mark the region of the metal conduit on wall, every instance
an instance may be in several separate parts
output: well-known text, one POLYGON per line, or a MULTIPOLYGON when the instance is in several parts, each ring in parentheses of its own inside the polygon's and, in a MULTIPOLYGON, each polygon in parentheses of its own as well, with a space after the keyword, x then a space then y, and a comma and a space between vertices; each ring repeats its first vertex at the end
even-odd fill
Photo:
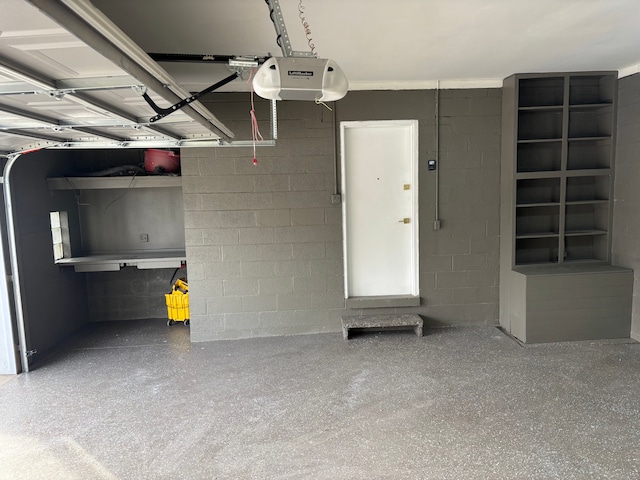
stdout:
POLYGON ((435 132, 434 136, 435 150, 435 178, 434 195, 435 205, 433 230, 439 230, 441 226, 439 216, 439 170, 440 168, 439 161, 439 95, 440 91, 439 86, 440 82, 438 81, 436 86, 435 95, 435 132))

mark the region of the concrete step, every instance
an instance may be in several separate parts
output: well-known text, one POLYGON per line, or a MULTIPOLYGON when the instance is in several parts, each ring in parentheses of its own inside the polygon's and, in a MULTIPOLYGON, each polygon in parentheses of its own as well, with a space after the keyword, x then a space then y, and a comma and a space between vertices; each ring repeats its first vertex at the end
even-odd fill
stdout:
POLYGON ((417 336, 422 336, 423 332, 423 320, 418 314, 402 314, 400 315, 372 315, 350 316, 341 317, 343 336, 345 340, 349 340, 349 334, 351 330, 378 330, 391 329, 395 330, 409 328, 414 330, 417 336))

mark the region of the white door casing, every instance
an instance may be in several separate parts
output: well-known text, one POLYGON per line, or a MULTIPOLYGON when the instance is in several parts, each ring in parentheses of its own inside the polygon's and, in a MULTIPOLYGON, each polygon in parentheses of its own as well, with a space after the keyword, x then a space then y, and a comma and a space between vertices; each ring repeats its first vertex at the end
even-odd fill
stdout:
POLYGON ((395 120, 386 121, 341 122, 341 145, 343 216, 343 236, 345 283, 345 298, 366 297, 419 296, 418 242, 418 120, 395 120))

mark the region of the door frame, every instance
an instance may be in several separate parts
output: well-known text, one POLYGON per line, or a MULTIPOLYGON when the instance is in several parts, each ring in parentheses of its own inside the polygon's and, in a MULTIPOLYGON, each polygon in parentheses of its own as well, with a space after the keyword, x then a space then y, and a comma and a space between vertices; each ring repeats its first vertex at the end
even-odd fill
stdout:
MULTIPOLYGON (((342 218, 343 236, 344 295, 348 303, 350 299, 373 299, 367 306, 412 306, 419 305, 419 223, 418 209, 419 201, 418 172, 419 149, 418 140, 418 120, 371 120, 367 121, 346 121, 340 122, 341 143, 340 141, 341 165, 342 218), (411 215, 411 261, 412 265, 411 280, 411 292, 406 295, 397 296, 369 297, 356 297, 350 294, 349 290, 348 247, 347 211, 349 203, 349 192, 347 192, 345 134, 347 129, 358 128, 383 128, 385 127, 408 127, 411 139, 410 156, 410 168, 412 196, 411 215), (374 300, 379 298, 380 302, 374 300)), ((354 306, 358 305, 366 306, 361 302, 356 302, 354 306)))

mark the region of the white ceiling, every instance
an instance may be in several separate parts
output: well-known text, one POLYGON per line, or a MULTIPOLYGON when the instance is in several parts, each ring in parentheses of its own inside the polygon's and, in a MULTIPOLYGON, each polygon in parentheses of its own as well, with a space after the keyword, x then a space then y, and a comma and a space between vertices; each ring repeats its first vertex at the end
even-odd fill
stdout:
MULTIPOLYGON (((640 2, 635 0, 303 0, 304 13, 310 25, 312 38, 319 56, 336 60, 348 76, 351 89, 430 88, 439 80, 443 86, 500 85, 503 78, 514 73, 587 70, 619 70, 640 63, 640 2)), ((94 0, 95 4, 148 52, 281 55, 264 0, 209 1, 205 0, 94 0)), ((294 49, 307 50, 307 44, 298 14, 299 0, 279 0, 294 49)))
MULTIPOLYGON (((32 148, 89 145, 180 145, 183 141, 229 139, 222 124, 198 102, 153 124, 147 120, 155 113, 132 86, 146 84, 153 99, 164 107, 227 76, 231 71, 224 65, 208 63, 145 63, 142 74, 120 58, 106 58, 94 50, 93 39, 101 36, 93 31, 109 31, 110 41, 123 40, 135 52, 184 54, 282 56, 265 0, 93 0, 93 5, 87 0, 0 0, 0 155, 32 148), (97 12, 82 19, 84 31, 91 31, 86 39, 75 30, 83 11, 97 12), (51 13, 69 7, 76 14, 59 16, 51 13), (82 91, 80 85, 100 87, 82 91)), ((304 12, 318 56, 335 60, 348 76, 351 90, 389 89, 497 87, 508 74, 528 72, 595 70, 618 70, 624 75, 639 72, 640 59, 640 3, 636 0, 358 0, 303 0, 304 12)), ((299 0, 279 0, 294 50, 309 51, 299 14, 299 0)), ((237 79, 222 90, 248 90, 248 83, 237 79)))

